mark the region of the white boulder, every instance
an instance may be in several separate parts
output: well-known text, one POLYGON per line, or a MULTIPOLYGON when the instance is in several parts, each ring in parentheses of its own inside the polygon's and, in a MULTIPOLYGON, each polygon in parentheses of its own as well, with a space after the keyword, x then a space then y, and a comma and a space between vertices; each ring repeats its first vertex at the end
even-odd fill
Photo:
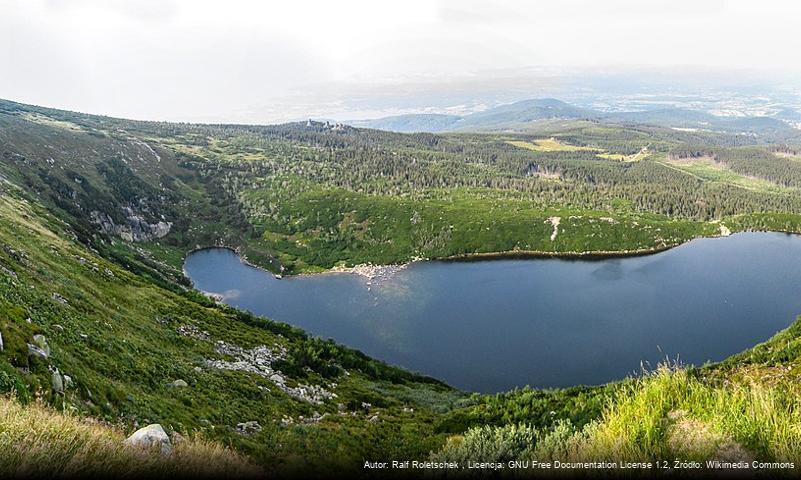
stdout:
POLYGON ((160 424, 151 424, 136 431, 124 441, 124 445, 145 449, 155 449, 157 446, 163 456, 171 456, 173 448, 169 437, 160 424))

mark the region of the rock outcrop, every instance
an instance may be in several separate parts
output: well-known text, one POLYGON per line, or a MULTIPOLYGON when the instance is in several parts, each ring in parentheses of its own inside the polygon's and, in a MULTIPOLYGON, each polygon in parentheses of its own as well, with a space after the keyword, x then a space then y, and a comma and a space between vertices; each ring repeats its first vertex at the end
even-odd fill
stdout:
POLYGON ((260 432, 262 429, 261 425, 256 421, 247 421, 249 422, 238 423, 236 427, 237 432, 244 435, 248 435, 260 432))
POLYGON ((50 349, 49 345, 45 336, 41 334, 36 334, 32 337, 35 345, 39 347, 49 355, 50 353, 50 349))
POLYGON ((60 294, 54 292, 51 297, 54 301, 56 301, 61 304, 66 305, 68 304, 68 300, 60 294))
POLYGON ((161 221, 154 223, 149 223, 140 215, 135 212, 129 207, 122 209, 126 219, 126 224, 117 224, 111 216, 106 213, 95 211, 91 212, 91 218, 93 222, 99 226, 101 231, 109 235, 117 236, 127 241, 139 242, 144 241, 148 241, 161 238, 165 236, 169 233, 172 226, 172 222, 161 221))
POLYGON ((38 357, 38 358, 47 359, 50 354, 50 348, 48 344, 45 336, 40 334, 35 334, 32 339, 33 343, 29 343, 27 344, 29 356, 38 357))
POLYGON ((314 404, 320 404, 327 400, 337 397, 334 393, 321 386, 315 385, 298 384, 290 387, 289 380, 282 372, 273 369, 272 363, 277 360, 285 359, 287 355, 286 349, 280 345, 276 351, 263 345, 247 349, 221 341, 217 341, 215 346, 218 353, 225 356, 233 357, 235 361, 221 360, 207 360, 207 365, 212 368, 227 370, 245 371, 259 375, 267 379, 282 391, 297 399, 314 404))

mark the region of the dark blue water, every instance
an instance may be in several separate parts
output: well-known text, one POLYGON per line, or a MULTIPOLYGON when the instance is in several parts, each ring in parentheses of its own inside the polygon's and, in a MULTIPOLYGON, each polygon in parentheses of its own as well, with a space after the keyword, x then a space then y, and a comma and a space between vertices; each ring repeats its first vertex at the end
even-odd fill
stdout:
POLYGON ((745 233, 726 238, 696 240, 672 250, 649 256, 598 260, 537 259, 484 261, 467 263, 431 262, 414 264, 385 281, 368 285, 364 278, 346 273, 279 279, 268 273, 242 264, 237 254, 225 249, 208 249, 189 255, 185 270, 199 290, 223 294, 226 303, 303 328, 314 335, 329 337, 385 361, 444 380, 463 389, 491 392, 522 386, 546 387, 604 383, 640 371, 641 361, 655 364, 666 357, 694 364, 720 360, 764 340, 790 324, 801 311, 801 237, 774 233, 745 233))

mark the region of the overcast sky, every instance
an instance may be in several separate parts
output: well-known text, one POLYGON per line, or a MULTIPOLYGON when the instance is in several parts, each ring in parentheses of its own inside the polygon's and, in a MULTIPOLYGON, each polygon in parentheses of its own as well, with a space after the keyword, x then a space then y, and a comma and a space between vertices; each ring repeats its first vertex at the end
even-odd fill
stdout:
POLYGON ((432 96, 448 89, 490 84, 498 76, 508 81, 518 72, 558 71, 563 68, 625 69, 633 67, 681 68, 744 68, 801 74, 801 34, 801 2, 765 0, 569 0, 525 1, 419 0, 388 1, 370 0, 220 1, 192 0, 0 0, 0 98, 89 112, 144 119, 268 122, 353 108, 342 99, 375 99, 379 105, 384 94, 422 84, 432 96))

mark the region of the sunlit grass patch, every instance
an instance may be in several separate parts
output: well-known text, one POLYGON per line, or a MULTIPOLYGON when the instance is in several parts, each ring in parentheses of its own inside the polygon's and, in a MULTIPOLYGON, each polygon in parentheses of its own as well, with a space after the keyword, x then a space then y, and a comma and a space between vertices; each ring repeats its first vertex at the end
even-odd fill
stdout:
POLYGON ((551 137, 546 139, 538 139, 531 142, 514 140, 507 142, 518 147, 540 152, 554 152, 577 151, 597 151, 598 149, 592 147, 576 146, 564 143, 555 138, 551 137))
POLYGON ((649 155, 647 147, 643 147, 639 152, 632 154, 628 155, 617 153, 611 153, 607 152, 596 154, 600 158, 623 162, 637 162, 646 159, 649 155))
POLYGON ((673 369, 663 365, 656 371, 633 383, 624 390, 604 414, 601 420, 590 427, 587 433, 587 452, 603 455, 614 455, 630 459, 643 459, 681 455, 685 458, 708 459, 738 452, 744 458, 756 457, 760 459, 796 461, 801 457, 801 411, 797 397, 785 394, 782 388, 770 387, 757 383, 746 383, 717 386, 710 385, 683 368, 673 369))
POLYGON ((218 444, 199 439, 183 439, 174 443, 174 451, 168 458, 155 451, 151 452, 123 446, 125 435, 120 431, 99 422, 81 419, 66 413, 58 413, 41 404, 36 403, 23 406, 13 399, 0 398, 0 474, 4 477, 29 477, 50 476, 57 472, 65 476, 123 474, 127 476, 152 475, 251 477, 256 476, 260 471, 238 454, 218 444))
POLYGON ((784 193, 798 191, 795 189, 781 186, 768 180, 752 176, 740 174, 731 170, 723 163, 709 157, 699 157, 690 159, 680 159, 666 160, 663 164, 679 169, 698 178, 706 181, 727 184, 758 192, 784 193))
POLYGON ((47 126, 69 130, 75 132, 80 132, 84 130, 78 125, 74 123, 55 119, 42 114, 31 112, 24 112, 19 115, 26 120, 35 123, 47 126))
POLYGON ((692 370, 662 365, 655 371, 625 382, 616 393, 608 398, 607 406, 600 418, 581 428, 576 428, 566 421, 557 421, 551 429, 539 429, 523 424, 474 428, 462 435, 451 437, 443 449, 433 456, 438 460, 506 461, 527 458, 559 460, 563 462, 614 461, 647 462, 662 459, 741 461, 798 462, 801 457, 801 407, 797 396, 789 394, 780 386, 768 386, 758 383, 737 383, 723 386, 709 383, 692 370))
POLYGON ((648 149, 646 146, 638 152, 630 155, 618 153, 613 153, 600 148, 585 146, 578 146, 565 143, 556 138, 553 137, 545 139, 539 139, 531 141, 513 140, 509 140, 508 143, 517 147, 538 152, 578 152, 582 151, 597 152, 596 156, 601 159, 622 162, 636 162, 644 159, 648 157, 648 149))

